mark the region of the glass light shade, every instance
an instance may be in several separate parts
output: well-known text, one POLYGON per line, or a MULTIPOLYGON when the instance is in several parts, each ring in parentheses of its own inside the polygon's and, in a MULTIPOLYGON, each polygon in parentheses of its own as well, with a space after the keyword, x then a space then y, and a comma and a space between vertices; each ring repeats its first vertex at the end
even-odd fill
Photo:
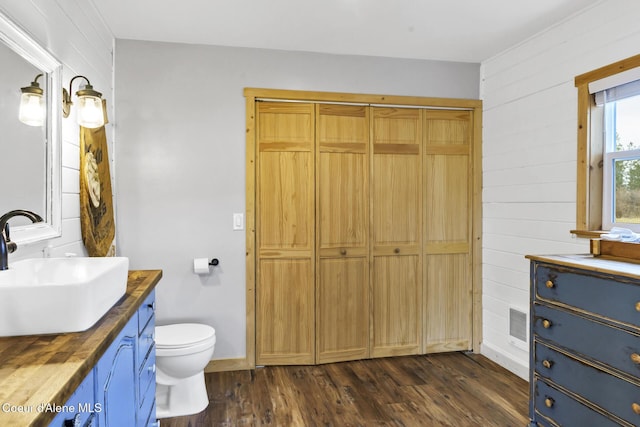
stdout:
POLYGON ((76 112, 78 125, 87 128, 97 128, 104 125, 104 116, 102 100, 101 98, 96 96, 85 95, 78 97, 77 111, 76 112))
POLYGON ((30 126, 43 126, 45 119, 45 108, 43 95, 38 93, 31 93, 23 92, 21 98, 19 112, 19 119, 21 122, 30 126))

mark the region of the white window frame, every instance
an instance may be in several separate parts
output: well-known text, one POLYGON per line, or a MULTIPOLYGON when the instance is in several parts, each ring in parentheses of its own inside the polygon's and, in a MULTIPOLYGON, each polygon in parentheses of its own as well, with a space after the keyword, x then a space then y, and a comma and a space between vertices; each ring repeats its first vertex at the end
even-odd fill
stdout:
POLYGON ((640 224, 619 222, 615 222, 615 161, 640 159, 640 149, 616 151, 616 129, 615 118, 616 114, 614 108, 606 108, 607 102, 612 102, 633 97, 640 97, 640 70, 637 68, 623 74, 623 78, 617 74, 615 79, 604 79, 589 86, 590 92, 594 94, 596 105, 603 105, 602 112, 604 116, 602 122, 602 132, 604 140, 603 148, 602 203, 602 226, 603 230, 609 230, 613 227, 620 227, 630 229, 636 232, 640 232, 640 224))

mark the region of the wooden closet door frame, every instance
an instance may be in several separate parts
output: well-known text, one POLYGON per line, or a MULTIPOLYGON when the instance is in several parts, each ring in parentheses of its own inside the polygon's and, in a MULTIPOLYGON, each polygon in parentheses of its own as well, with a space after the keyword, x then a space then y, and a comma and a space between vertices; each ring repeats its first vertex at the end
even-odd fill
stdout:
POLYGON ((245 358, 216 361, 216 367, 211 366, 211 371, 250 369, 255 368, 256 352, 256 294, 255 290, 256 280, 256 130, 255 102, 259 100, 320 102, 333 103, 352 103, 376 106, 393 106, 452 109, 460 109, 473 111, 472 184, 472 218, 473 228, 472 232, 473 342, 473 352, 479 352, 482 340, 482 166, 482 100, 384 95, 288 90, 257 88, 244 88, 244 94, 246 105, 246 221, 246 353, 245 358))

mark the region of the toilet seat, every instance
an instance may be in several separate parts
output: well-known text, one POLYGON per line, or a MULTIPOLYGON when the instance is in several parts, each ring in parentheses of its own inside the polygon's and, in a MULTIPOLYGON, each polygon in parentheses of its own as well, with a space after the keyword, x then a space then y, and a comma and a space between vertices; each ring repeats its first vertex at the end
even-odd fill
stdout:
POLYGON ((174 324, 155 327, 155 332, 156 350, 157 354, 176 355, 187 353, 195 353, 206 349, 213 346, 216 340, 215 329, 208 325, 189 323, 174 324))

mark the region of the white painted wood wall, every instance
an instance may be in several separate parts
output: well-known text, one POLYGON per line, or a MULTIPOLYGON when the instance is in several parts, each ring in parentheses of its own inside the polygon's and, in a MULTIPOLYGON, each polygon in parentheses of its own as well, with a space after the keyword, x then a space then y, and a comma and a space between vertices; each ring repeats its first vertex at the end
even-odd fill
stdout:
POLYGON ((572 238, 568 231, 575 228, 577 121, 577 91, 574 86, 574 76, 640 53, 640 2, 636 0, 604 0, 498 55, 483 62, 481 68, 481 97, 484 103, 483 156, 483 335, 483 353, 522 376, 528 378, 528 353, 508 343, 508 316, 510 304, 527 309, 529 302, 529 265, 524 256, 528 254, 577 253, 589 251, 588 240, 572 238))
MULTIPOLYGON (((39 43, 50 51, 63 65, 62 79, 64 87, 68 88, 69 82, 72 77, 79 74, 87 77, 96 90, 100 91, 107 100, 110 116, 113 121, 113 38, 110 31, 102 21, 92 3, 81 0, 24 0, 18 1, 0 0, 0 10, 35 38, 39 43)), ((51 256, 63 256, 67 253, 74 253, 80 256, 86 255, 81 235, 79 199, 79 129, 73 112, 68 119, 62 119, 62 236, 45 243, 19 246, 18 250, 10 256, 10 260, 33 257, 43 257, 45 247, 51 256)), ((110 149, 110 159, 113 166, 113 125, 107 125, 107 132, 110 149)), ((73 92, 77 91, 82 79, 74 83, 73 92)))

